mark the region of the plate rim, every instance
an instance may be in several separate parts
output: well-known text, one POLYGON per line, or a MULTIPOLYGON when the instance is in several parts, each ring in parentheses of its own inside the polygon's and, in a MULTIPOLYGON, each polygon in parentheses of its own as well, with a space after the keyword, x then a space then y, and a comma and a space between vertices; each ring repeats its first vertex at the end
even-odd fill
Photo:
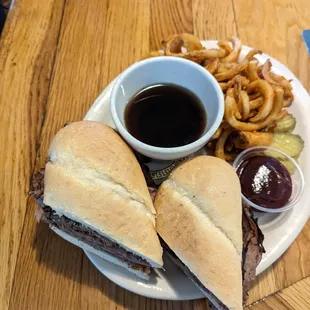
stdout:
MULTIPOLYGON (((294 225, 295 229, 289 236, 290 241, 285 244, 284 243, 280 249, 279 248, 268 256, 268 261, 263 261, 258 265, 256 275, 257 276, 268 268, 282 256, 284 252, 288 249, 298 236, 306 223, 310 215, 310 205, 307 206, 308 214, 303 218, 295 221, 294 225)), ((151 298, 167 300, 190 300, 206 297, 201 293, 201 297, 192 297, 167 296, 161 295, 163 296, 152 295, 153 290, 150 289, 140 290, 127 286, 122 282, 111 279, 97 263, 93 256, 94 254, 84 251, 87 256, 98 270, 116 284, 130 291, 143 296, 151 298)), ((276 68, 278 70, 284 75, 293 79, 293 90, 297 91, 300 97, 307 97, 308 101, 304 104, 309 110, 310 102, 310 96, 302 84, 292 71, 276 59, 267 54, 255 55, 259 62, 260 62, 269 58, 276 68)), ((102 104, 102 100, 110 93, 116 81, 122 73, 121 72, 109 83, 95 100, 86 114, 84 120, 92 120, 92 115, 98 106, 102 104)), ((219 40, 201 40, 203 45, 210 44, 216 44, 219 40)), ((248 51, 254 49, 246 45, 242 45, 242 50, 248 51)))

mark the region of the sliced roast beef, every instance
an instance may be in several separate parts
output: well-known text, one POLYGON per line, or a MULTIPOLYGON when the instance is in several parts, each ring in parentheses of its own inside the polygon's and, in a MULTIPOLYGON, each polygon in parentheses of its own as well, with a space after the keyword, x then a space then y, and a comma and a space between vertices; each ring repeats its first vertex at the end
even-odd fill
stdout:
POLYGON ((157 188, 152 187, 148 187, 149 193, 153 202, 155 199, 156 194, 157 192, 157 188))
POLYGON ((243 208, 242 226, 243 236, 243 249, 242 260, 243 282, 243 296, 244 304, 247 300, 248 296, 247 292, 249 291, 251 284, 255 278, 256 274, 256 269, 262 258, 262 255, 265 251, 263 245, 264 236, 258 225, 256 220, 253 217, 253 213, 250 208, 246 205, 244 205, 243 208))
POLYGON ((44 175, 45 169, 43 168, 35 174, 32 179, 31 184, 31 190, 29 193, 29 194, 34 196, 35 199, 37 199, 43 196, 44 188, 44 175))
POLYGON ((150 267, 150 264, 142 258, 128 251, 115 242, 103 236, 97 232, 76 221, 69 219, 68 217, 59 215, 48 206, 44 205, 43 201, 44 185, 44 169, 42 169, 34 175, 32 182, 32 188, 30 192, 35 198, 39 206, 42 211, 36 212, 37 217, 47 223, 70 235, 100 251, 105 251, 131 265, 133 264, 137 265, 150 267))

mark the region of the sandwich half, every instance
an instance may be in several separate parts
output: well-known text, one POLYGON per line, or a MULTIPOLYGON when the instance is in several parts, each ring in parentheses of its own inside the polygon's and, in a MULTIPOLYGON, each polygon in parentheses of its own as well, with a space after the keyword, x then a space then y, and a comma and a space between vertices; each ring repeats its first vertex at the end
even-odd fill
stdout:
POLYGON ((168 179, 162 183, 156 195, 154 204, 157 212, 157 219, 156 224, 157 230, 162 240, 162 245, 171 258, 198 287, 217 309, 242 309, 242 215, 241 192, 239 180, 233 168, 223 160, 208 156, 199 156, 182 164, 172 171, 168 179))
POLYGON ((155 228, 155 217, 156 213, 140 166, 131 150, 115 131, 108 126, 100 122, 80 121, 69 125, 60 130, 52 140, 49 150, 49 158, 45 168, 35 175, 32 192, 39 205, 39 217, 49 224, 51 229, 65 239, 88 251, 96 254, 104 259, 123 267, 140 277, 148 279, 151 268, 161 268, 163 264, 162 257, 162 249, 155 228))

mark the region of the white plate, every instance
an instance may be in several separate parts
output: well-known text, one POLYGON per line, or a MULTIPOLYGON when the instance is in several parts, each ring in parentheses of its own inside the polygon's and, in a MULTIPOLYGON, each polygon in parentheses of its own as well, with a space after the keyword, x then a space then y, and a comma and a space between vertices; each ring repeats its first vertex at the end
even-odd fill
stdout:
MULTIPOLYGON (((145 296, 153 298, 177 300, 184 300, 195 299, 204 297, 191 281, 176 267, 172 264, 169 260, 165 259, 165 272, 161 271, 154 273, 149 282, 141 280, 127 272, 123 269, 103 260, 93 254, 86 252, 86 254, 92 262, 104 275, 117 284, 135 293, 145 296)), ((265 236, 264 244, 266 251, 260 264, 257 269, 257 274, 261 273, 279 258, 293 242, 305 224, 310 214, 310 191, 305 191, 304 195, 295 207, 291 210, 280 215, 272 214, 263 215, 259 219, 260 226, 265 236)), ((297 124, 295 132, 301 135, 305 142, 305 146, 299 161, 301 168, 304 173, 306 188, 310 181, 310 163, 305 159, 310 158, 310 128, 309 124, 310 106, 310 98, 307 92, 290 70, 276 60, 265 54, 256 56, 261 63, 270 58, 273 65, 274 72, 283 75, 287 78, 292 80, 293 91, 295 98, 293 105, 289 109, 297 119, 297 124)), ((101 121, 113 127, 115 127, 112 121, 109 109, 109 96, 115 80, 114 79, 107 87, 90 108, 84 119, 91 120, 101 121)), ((216 41, 202 41, 203 45, 209 48, 216 48, 216 41)), ((241 58, 245 56, 251 48, 244 46, 241 54, 241 58)))

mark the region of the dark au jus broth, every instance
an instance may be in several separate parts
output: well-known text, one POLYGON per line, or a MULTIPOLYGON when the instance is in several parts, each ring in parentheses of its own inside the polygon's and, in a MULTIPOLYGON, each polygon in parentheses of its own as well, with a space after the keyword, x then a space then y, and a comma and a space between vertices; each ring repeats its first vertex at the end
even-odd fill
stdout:
POLYGON ((205 130, 207 122, 207 115, 202 103, 197 96, 185 88, 171 84, 155 84, 141 90, 132 97, 125 109, 125 125, 130 134, 140 141, 152 146, 163 147, 179 147, 194 142, 202 136, 205 130))

